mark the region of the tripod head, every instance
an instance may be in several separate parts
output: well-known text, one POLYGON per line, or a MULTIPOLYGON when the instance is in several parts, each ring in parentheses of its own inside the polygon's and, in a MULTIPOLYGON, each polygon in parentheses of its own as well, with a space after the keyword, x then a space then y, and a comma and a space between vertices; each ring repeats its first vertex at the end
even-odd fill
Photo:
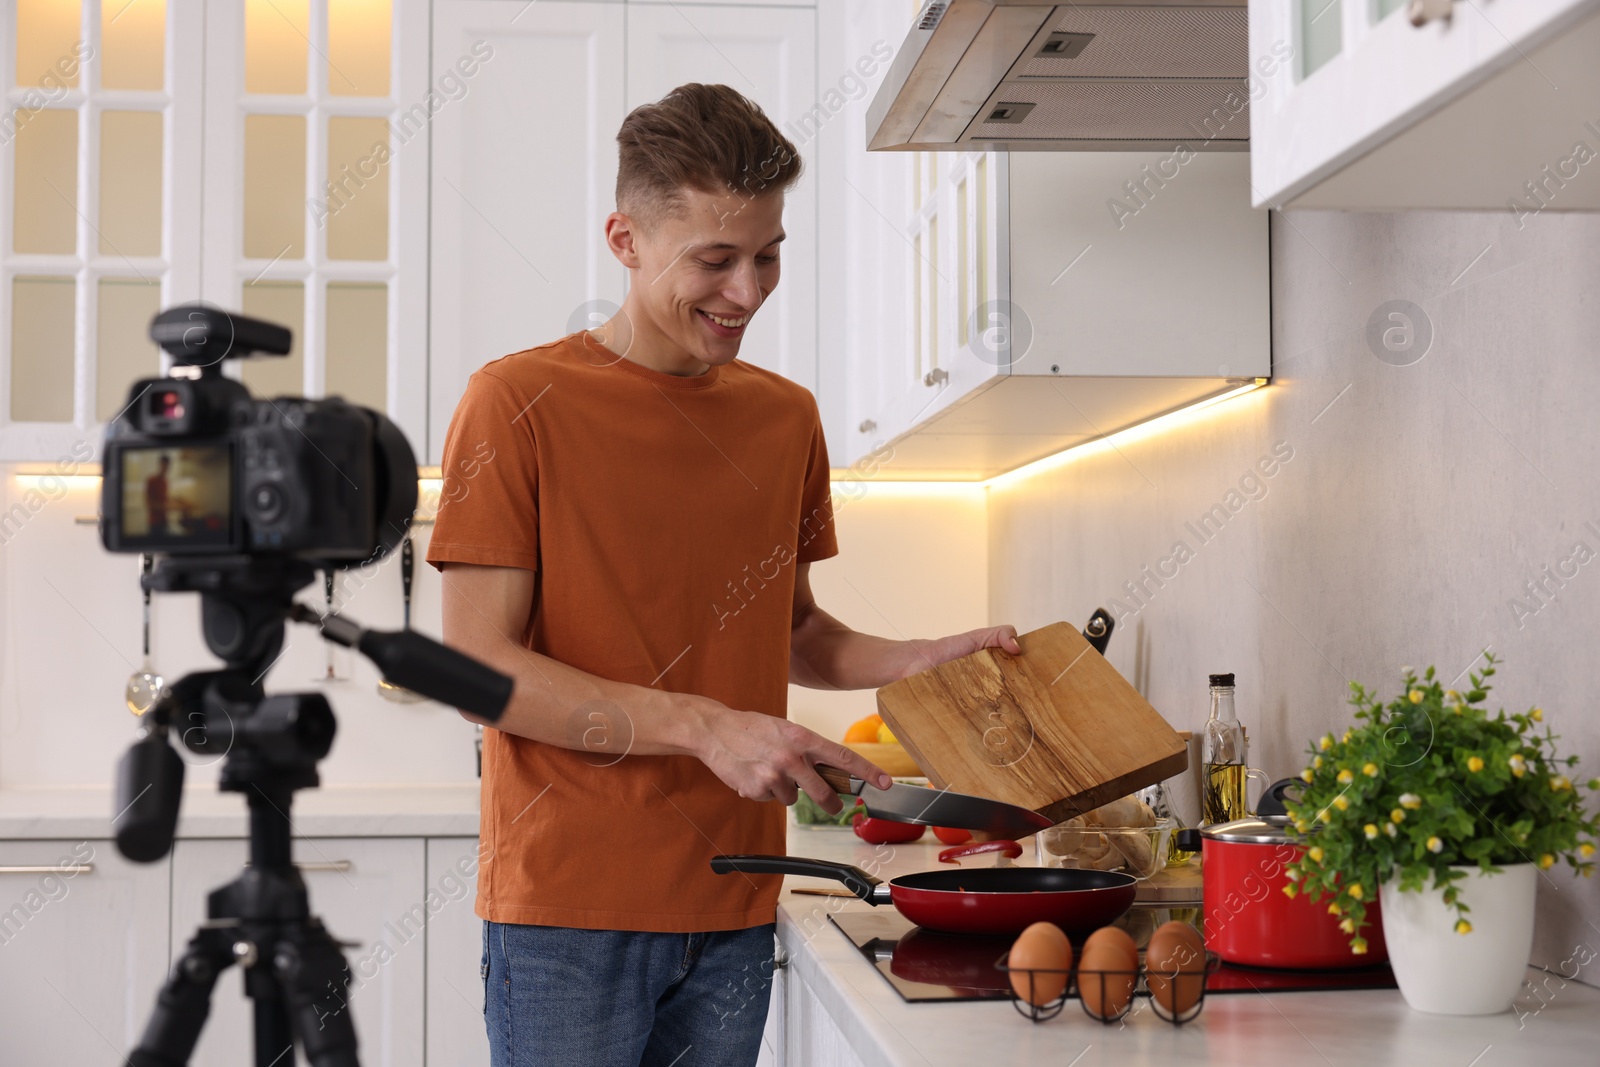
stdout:
POLYGON ((311 562, 280 555, 166 558, 144 580, 153 591, 200 593, 202 630, 208 648, 226 663, 222 669, 192 673, 178 680, 146 715, 141 736, 118 764, 113 827, 119 852, 138 863, 162 859, 171 848, 179 810, 185 765, 170 743, 173 732, 190 751, 224 759, 218 788, 262 797, 286 811, 292 791, 319 784, 316 764, 329 752, 337 728, 332 708, 320 692, 266 695, 260 680, 281 653, 287 621, 320 626, 324 639, 356 649, 373 661, 390 682, 493 721, 499 718, 512 692, 512 679, 415 631, 374 632, 343 616, 323 615, 291 597, 314 580, 317 569, 311 562))

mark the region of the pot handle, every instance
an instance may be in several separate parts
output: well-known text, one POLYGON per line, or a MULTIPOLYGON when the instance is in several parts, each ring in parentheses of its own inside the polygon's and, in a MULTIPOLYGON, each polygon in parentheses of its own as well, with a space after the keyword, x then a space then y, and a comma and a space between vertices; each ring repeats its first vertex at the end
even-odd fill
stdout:
POLYGON ((1299 778, 1285 778, 1274 782, 1264 790, 1258 801, 1256 813, 1258 817, 1275 816, 1287 817, 1285 804, 1286 798, 1285 793, 1292 788, 1297 789, 1303 784, 1299 778))
POLYGON ((882 903, 884 895, 874 891, 883 881, 853 865, 830 861, 797 857, 743 854, 713 856, 710 862, 712 870, 719 874, 738 872, 749 873, 794 875, 827 878, 840 882, 856 896, 873 904, 882 903))

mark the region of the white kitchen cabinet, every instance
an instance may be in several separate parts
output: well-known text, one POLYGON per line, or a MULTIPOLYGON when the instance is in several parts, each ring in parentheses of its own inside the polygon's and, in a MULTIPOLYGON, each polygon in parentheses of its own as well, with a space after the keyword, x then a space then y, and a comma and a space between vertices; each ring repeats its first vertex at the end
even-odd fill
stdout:
POLYGON ((449 420, 471 374, 486 362, 604 321, 624 298, 626 273, 604 244, 603 221, 614 205, 617 131, 624 116, 624 5, 612 3, 544 2, 532 5, 504 0, 434 0, 434 70, 438 72, 484 45, 492 51, 462 97, 440 111, 433 121, 429 463, 439 463, 449 420))
MULTIPOLYGON (((424 982, 426 922, 424 844, 421 838, 295 838, 293 856, 301 868, 310 896, 311 913, 321 918, 336 940, 358 942, 344 951, 352 976, 347 1002, 354 1015, 361 1063, 389 1067, 420 1067, 424 1062, 424 982)), ((198 924, 205 919, 208 892, 237 877, 248 854, 248 843, 240 839, 183 840, 176 843, 172 861, 171 952, 178 959, 198 924)), ((211 1013, 191 1062, 197 1066, 230 1067, 249 1057, 252 1009, 243 994, 242 974, 236 966, 223 974, 215 989, 211 1013)))
MULTIPOLYGON (((809 7, 725 4, 520 3, 509 0, 435 0, 433 63, 436 74, 481 41, 494 51, 463 97, 438 113, 433 126, 429 462, 439 462, 448 422, 472 372, 492 359, 604 321, 621 305, 628 278, 604 243, 603 220, 614 207, 616 134, 629 107, 656 99, 686 81, 725 82, 756 100, 779 127, 811 107, 815 96, 816 14, 809 7)), ((817 388, 817 210, 815 178, 806 176, 786 197, 783 276, 770 305, 760 311, 741 347, 741 358, 817 388)))
MULTIPOLYGON (((808 8, 722 6, 676 3, 668 6, 629 4, 627 10, 628 55, 626 77, 627 107, 631 108, 660 99, 676 86, 690 82, 726 84, 753 100, 792 141, 795 135, 785 125, 805 114, 816 99, 816 15, 808 8)), ((740 359, 784 376, 814 390, 817 382, 817 193, 815 176, 804 173, 785 195, 781 282, 748 329, 740 348, 740 359)))
POLYGON ((1402 4, 1364 0, 1250 0, 1252 182, 1257 206, 1379 210, 1444 208, 1507 211, 1519 219, 1545 210, 1600 209, 1600 182, 1580 179, 1600 149, 1600 1, 1594 0, 1455 0, 1450 17, 1413 27, 1402 4))
POLYGON ((781 1032, 784 1051, 779 1059, 780 1067, 866 1067, 866 1064, 822 1002, 800 974, 791 966, 784 969, 781 988, 784 1008, 781 1032))
POLYGON ((490 1060, 483 1012, 484 984, 480 969, 483 923, 474 913, 479 855, 478 838, 429 838, 427 842, 427 902, 431 905, 427 925, 427 980, 426 1061, 429 1067, 484 1067, 490 1060))
POLYGON ((836 466, 892 449, 884 469, 899 478, 984 479, 1270 374, 1268 215, 1251 210, 1247 157, 1236 153, 1196 153, 1177 147, 1171 153, 924 153, 900 204, 905 224, 899 254, 910 292, 910 323, 901 338, 883 330, 871 354, 892 377, 859 393, 864 402, 851 411, 853 433, 836 466))
POLYGON ((449 103, 453 84, 469 82, 464 71, 429 74, 428 0, 390 0, 358 10, 320 0, 295 8, 229 3, 207 5, 204 160, 205 264, 202 295, 213 304, 291 327, 295 345, 288 357, 255 357, 236 370, 258 395, 335 395, 388 413, 420 452, 426 434, 427 278, 428 126, 436 111, 449 103))
POLYGON ((140 865, 125 861, 107 840, 0 840, 0 1051, 0 1059, 10 1065, 118 1062, 140 1037, 168 967, 168 862, 140 865))
POLYGON ((122 408, 132 381, 161 373, 162 357, 147 336, 149 320, 162 307, 200 295, 201 227, 198 213, 205 156, 201 148, 205 9, 202 0, 170 0, 129 13, 94 0, 0 0, 0 240, 0 460, 68 461, 75 470, 91 446, 97 452, 103 423, 122 408))

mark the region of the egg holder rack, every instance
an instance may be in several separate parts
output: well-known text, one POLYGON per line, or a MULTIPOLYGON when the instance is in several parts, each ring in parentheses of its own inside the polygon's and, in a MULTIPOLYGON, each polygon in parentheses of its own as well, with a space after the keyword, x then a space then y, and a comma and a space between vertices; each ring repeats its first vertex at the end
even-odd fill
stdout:
POLYGON ((1205 982, 1221 965, 1221 958, 1214 952, 1206 950, 1204 969, 1181 971, 1171 976, 1159 975, 1159 980, 1172 982, 1173 999, 1186 990, 1183 983, 1199 981, 1200 988, 1193 1004, 1181 1012, 1170 1012, 1150 990, 1147 967, 1142 964, 1134 971, 1098 969, 1084 972, 1081 968, 1013 968, 1008 965, 1009 950, 995 962, 995 969, 1010 975, 1025 975, 1030 996, 1024 997, 1017 993, 1014 979, 1011 984, 1010 1000, 1018 1012, 1036 1023, 1046 1021, 1059 1015, 1068 999, 1076 993, 1086 1015, 1106 1025, 1118 1022, 1130 1014, 1137 999, 1147 996, 1157 1017, 1176 1026, 1190 1022, 1201 1013, 1206 995, 1205 982), (1084 975, 1100 981, 1101 1000, 1104 1004, 1107 980, 1126 982, 1129 989, 1126 1001, 1117 1012, 1101 1016, 1091 1010, 1088 1002, 1078 991, 1084 975), (1042 975, 1067 976, 1061 993, 1042 1004, 1035 1003, 1035 983, 1042 975))

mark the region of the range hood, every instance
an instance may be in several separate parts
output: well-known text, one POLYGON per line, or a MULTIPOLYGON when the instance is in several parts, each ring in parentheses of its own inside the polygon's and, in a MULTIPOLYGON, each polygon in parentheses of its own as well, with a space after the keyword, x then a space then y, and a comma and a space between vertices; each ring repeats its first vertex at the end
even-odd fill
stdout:
POLYGON ((927 0, 868 109, 867 132, 869 150, 964 150, 1171 151, 1178 142, 1197 149, 1246 150, 1249 136, 1248 23, 1245 0, 1103 0, 1097 3, 1042 3, 1026 0, 927 0))

